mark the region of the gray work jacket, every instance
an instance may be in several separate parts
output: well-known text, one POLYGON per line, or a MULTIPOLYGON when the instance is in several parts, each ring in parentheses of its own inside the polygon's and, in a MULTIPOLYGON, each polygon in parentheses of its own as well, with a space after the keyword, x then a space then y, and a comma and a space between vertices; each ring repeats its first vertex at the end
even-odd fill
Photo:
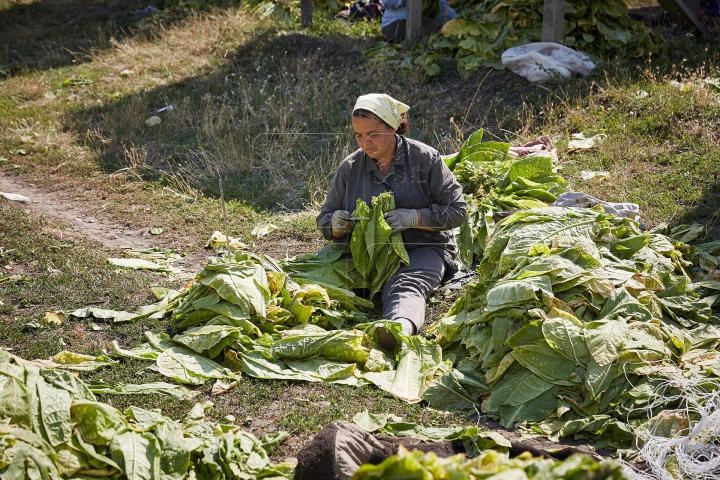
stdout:
POLYGON ((396 151, 387 177, 383 178, 375 162, 360 149, 349 155, 338 168, 328 191, 326 200, 316 220, 318 227, 327 240, 347 242, 349 236, 335 240, 331 234, 331 221, 334 210, 346 210, 351 213, 355 210, 358 197, 370 206, 372 197, 388 191, 394 195, 396 208, 416 209, 420 211, 423 226, 433 228, 434 232, 417 229, 409 229, 401 233, 407 250, 423 246, 432 246, 444 251, 446 257, 454 258, 457 249, 453 234, 450 230, 460 226, 466 218, 466 204, 462 195, 462 188, 443 161, 436 150, 420 142, 396 135, 396 151))

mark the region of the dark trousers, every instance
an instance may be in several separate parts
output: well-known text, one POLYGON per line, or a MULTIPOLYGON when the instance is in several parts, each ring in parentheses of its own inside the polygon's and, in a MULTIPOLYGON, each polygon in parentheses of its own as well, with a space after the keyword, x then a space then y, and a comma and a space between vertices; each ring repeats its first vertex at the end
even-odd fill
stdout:
MULTIPOLYGON (((406 32, 406 20, 399 20, 381 28, 382 33, 385 40, 390 43, 399 43, 404 40, 406 32)), ((436 21, 427 17, 421 17, 421 34, 424 36, 438 31, 440 24, 436 21)))
POLYGON ((402 265, 395 274, 387 282, 383 289, 381 297, 383 306, 383 318, 391 320, 405 318, 413 322, 417 334, 424 325, 426 301, 428 295, 432 294, 439 287, 448 268, 442 254, 432 247, 418 247, 408 251, 410 262, 409 266, 402 265))

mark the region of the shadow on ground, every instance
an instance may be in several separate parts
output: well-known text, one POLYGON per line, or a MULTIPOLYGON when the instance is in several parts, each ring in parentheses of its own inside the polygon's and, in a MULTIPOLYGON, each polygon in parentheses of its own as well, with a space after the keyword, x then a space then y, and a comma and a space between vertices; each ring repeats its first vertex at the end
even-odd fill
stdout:
MULTIPOLYGON (((86 62, 91 59, 91 52, 112 48, 110 38, 118 40, 149 34, 148 21, 152 18, 161 22, 166 26, 180 21, 191 12, 187 9, 169 9, 159 13, 167 0, 0 0, 0 68, 6 75, 21 70, 44 70, 86 62)), ((162 29, 153 29, 152 36, 162 36, 162 29)), ((237 3, 233 0, 227 0, 227 6, 237 3)))
POLYGON ((703 196, 674 223, 679 224, 684 224, 699 223, 706 226, 706 236, 704 241, 710 241, 720 239, 720 173, 716 172, 710 172, 711 178, 708 178, 704 188, 703 196))

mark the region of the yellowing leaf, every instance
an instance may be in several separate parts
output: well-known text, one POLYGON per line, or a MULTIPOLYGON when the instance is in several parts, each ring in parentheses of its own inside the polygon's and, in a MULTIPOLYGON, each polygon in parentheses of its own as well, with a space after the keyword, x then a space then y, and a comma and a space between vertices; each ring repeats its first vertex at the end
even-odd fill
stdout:
POLYGON ((58 311, 46 311, 43 320, 44 323, 49 324, 53 324, 59 326, 61 326, 66 317, 65 313, 58 311))

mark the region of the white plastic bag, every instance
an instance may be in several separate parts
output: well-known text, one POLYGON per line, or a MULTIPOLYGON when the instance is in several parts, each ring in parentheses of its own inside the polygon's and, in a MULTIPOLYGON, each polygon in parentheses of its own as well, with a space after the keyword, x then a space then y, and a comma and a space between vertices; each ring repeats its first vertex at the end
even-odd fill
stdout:
POLYGON ((11 201, 15 201, 23 203, 31 203, 31 199, 23 195, 11 193, 0 192, 0 196, 1 196, 11 201))
POLYGON ((587 55, 562 45, 550 42, 541 42, 528 44, 523 46, 510 48, 502 54, 502 63, 512 71, 526 78, 531 82, 538 83, 546 81, 557 75, 568 78, 574 73, 586 76, 596 67, 587 55))
POLYGON ((636 221, 640 221, 640 210, 638 205, 633 203, 615 203, 603 201, 587 194, 579 192, 566 192, 559 195, 553 205, 559 207, 572 207, 591 208, 597 205, 601 205, 605 212, 616 216, 629 218, 636 221))

